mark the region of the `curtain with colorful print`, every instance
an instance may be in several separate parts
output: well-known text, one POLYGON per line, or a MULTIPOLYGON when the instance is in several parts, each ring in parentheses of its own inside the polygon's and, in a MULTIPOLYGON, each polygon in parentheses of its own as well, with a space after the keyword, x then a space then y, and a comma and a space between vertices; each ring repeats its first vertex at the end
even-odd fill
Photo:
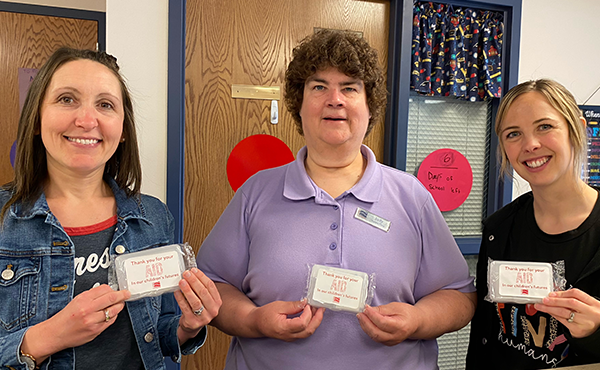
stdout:
POLYGON ((501 98, 501 62, 503 27, 503 13, 466 8, 460 8, 449 5, 430 2, 415 2, 413 14, 411 88, 418 93, 433 96, 454 96, 465 100, 478 101, 494 97, 501 98))

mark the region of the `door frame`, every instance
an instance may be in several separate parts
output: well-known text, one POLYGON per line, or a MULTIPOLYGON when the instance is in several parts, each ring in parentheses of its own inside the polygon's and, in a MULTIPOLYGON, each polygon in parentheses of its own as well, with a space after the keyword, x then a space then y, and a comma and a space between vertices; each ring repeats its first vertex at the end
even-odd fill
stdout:
POLYGON ((184 211, 185 137, 185 60, 186 20, 186 0, 169 0, 168 29, 168 81, 167 94, 168 98, 167 105, 167 186, 166 191, 167 205, 174 218, 175 230, 175 243, 181 243, 183 239, 184 211))
POLYGON ((96 21, 98 24, 98 51, 106 51, 106 13, 94 11, 55 7, 38 5, 12 3, 0 1, 0 11, 26 14, 78 19, 96 21))

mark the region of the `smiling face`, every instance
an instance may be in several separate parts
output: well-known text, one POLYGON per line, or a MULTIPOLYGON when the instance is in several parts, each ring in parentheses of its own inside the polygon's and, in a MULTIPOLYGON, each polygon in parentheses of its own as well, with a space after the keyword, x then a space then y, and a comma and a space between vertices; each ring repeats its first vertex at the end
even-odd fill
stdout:
POLYGON ((533 91, 524 94, 515 99, 508 109, 500 127, 500 138, 504 150, 511 165, 519 175, 529 182, 532 188, 550 186, 563 184, 575 180, 573 148, 569 138, 569 128, 565 119, 548 101, 541 93, 533 91))
POLYGON ((304 135, 308 148, 322 148, 335 149, 342 146, 346 149, 359 151, 368 127, 370 115, 364 85, 361 80, 347 76, 332 66, 326 69, 318 71, 306 81, 300 113, 304 135))
POLYGON ((120 84, 116 76, 105 65, 89 60, 82 59, 66 63, 56 70, 46 91, 41 108, 41 136, 47 155, 48 174, 65 173, 88 175, 95 172, 102 174, 106 163, 116 151, 122 135, 124 114, 120 84))

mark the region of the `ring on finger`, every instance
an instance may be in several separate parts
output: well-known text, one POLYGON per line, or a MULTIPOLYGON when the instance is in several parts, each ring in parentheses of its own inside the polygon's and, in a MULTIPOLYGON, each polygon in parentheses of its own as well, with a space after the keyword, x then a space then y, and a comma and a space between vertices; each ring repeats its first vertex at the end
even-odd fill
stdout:
POLYGON ((195 310, 193 311, 194 315, 199 316, 202 314, 204 310, 204 306, 202 306, 197 310, 195 310))
POLYGON ((106 309, 104 309, 105 318, 105 322, 111 321, 109 320, 111 319, 108 308, 106 309))
POLYGON ((569 318, 567 320, 568 323, 572 323, 574 322, 575 312, 573 311, 571 311, 569 318))

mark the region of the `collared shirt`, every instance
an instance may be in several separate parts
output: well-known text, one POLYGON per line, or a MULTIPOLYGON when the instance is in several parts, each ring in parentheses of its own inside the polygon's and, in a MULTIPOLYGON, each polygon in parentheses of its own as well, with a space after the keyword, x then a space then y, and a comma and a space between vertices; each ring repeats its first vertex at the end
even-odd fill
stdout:
MULTIPOLYGON (((32 326, 46 320, 64 308, 73 298, 75 276, 74 259, 75 255, 72 241, 48 207, 43 193, 31 208, 27 208, 19 203, 14 204, 7 213, 0 234, 0 272, 11 269, 13 273, 5 273, 0 278, 0 368, 10 366, 16 369, 25 369, 18 359, 19 349, 26 331, 32 326)), ((126 303, 136 339, 145 367, 149 369, 165 369, 163 353, 179 362, 182 354, 193 354, 205 341, 206 329, 202 330, 197 337, 187 342, 180 348, 177 335, 179 317, 176 313, 176 302, 172 294, 168 293, 158 297, 150 297, 126 303)), ((109 250, 110 255, 132 252, 173 243, 173 219, 166 206, 157 199, 146 195, 129 197, 110 179, 110 185, 116 200, 118 220, 109 250)), ((74 349, 68 349, 54 354, 42 364, 42 369, 74 369, 74 349)), ((0 191, 0 208, 11 196, 7 191, 0 191)))
MULTIPOLYGON (((372 305, 376 306, 396 302, 413 304, 423 297, 440 289, 456 289, 467 293, 475 290, 465 261, 432 197, 415 177, 399 170, 377 163, 374 155, 368 147, 362 145, 361 152, 368 162, 364 174, 356 185, 335 199, 317 186, 307 174, 304 165, 307 149, 300 150, 295 161, 284 166, 259 172, 240 187, 201 248, 198 257, 198 265, 213 281, 231 284, 247 295, 256 305, 261 306, 277 300, 296 301, 306 296, 310 264, 321 264, 361 271, 375 276, 375 288, 372 305), (358 207, 390 222, 389 230, 385 231, 354 217, 358 207)), ((289 343, 269 338, 254 339, 233 337, 225 369, 305 369, 320 368, 343 369, 434 369, 437 365, 437 346, 435 340, 408 340, 396 346, 390 347, 374 342, 361 328, 354 314, 326 310, 322 323, 312 336, 289 343)))

